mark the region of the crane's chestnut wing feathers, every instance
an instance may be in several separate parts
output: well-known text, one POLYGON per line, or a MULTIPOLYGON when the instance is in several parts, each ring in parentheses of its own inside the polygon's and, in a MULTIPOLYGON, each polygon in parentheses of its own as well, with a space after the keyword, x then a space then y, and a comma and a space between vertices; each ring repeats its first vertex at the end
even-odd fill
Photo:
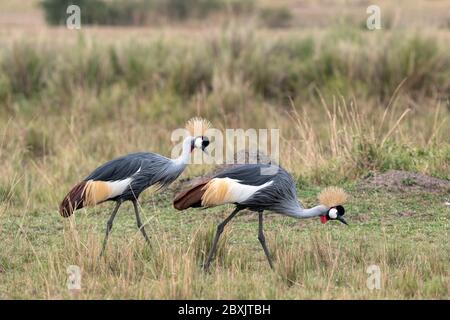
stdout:
POLYGON ((180 210, 184 210, 191 207, 194 208, 202 206, 202 197, 205 192, 204 188, 208 181, 202 181, 193 186, 188 189, 181 192, 176 195, 173 201, 173 205, 175 209, 180 210))
POLYGON ((74 187, 71 190, 66 196, 61 203, 59 209, 60 214, 64 217, 68 217, 72 215, 73 211, 81 208, 84 206, 83 199, 83 195, 86 184, 86 182, 82 181, 74 187))

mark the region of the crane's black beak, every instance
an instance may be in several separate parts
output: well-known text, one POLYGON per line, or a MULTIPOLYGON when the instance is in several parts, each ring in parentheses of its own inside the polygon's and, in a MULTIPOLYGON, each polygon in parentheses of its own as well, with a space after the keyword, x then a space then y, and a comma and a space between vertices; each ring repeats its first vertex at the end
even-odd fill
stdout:
POLYGON ((338 220, 343 223, 343 224, 348 225, 348 224, 342 216, 339 216, 335 219, 338 220))

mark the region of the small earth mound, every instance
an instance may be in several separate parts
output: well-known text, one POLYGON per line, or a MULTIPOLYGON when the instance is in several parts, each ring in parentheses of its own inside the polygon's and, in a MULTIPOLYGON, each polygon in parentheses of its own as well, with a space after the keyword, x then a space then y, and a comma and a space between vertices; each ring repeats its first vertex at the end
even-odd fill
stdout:
POLYGON ((450 194, 450 181, 442 179, 431 177, 423 174, 405 171, 392 170, 385 173, 375 175, 371 177, 367 178, 360 182, 359 187, 362 189, 381 189, 393 192, 407 192, 426 193, 441 194, 445 193, 450 194))

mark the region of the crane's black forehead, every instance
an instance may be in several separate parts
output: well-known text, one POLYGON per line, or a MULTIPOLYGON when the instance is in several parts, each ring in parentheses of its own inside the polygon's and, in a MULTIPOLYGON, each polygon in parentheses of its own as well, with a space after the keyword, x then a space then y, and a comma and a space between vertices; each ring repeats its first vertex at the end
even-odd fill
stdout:
POLYGON ((338 215, 340 216, 344 215, 345 211, 344 207, 340 205, 338 206, 336 206, 337 212, 338 210, 338 215))

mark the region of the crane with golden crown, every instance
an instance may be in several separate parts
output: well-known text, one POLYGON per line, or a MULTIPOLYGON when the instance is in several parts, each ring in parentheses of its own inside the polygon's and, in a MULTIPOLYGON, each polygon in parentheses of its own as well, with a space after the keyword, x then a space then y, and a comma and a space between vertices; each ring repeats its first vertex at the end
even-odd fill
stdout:
POLYGON ((217 227, 216 233, 206 261, 203 267, 208 270, 220 236, 228 222, 235 217, 238 212, 244 209, 257 212, 259 216, 259 228, 258 237, 271 268, 274 267, 267 248, 263 229, 263 211, 270 211, 300 219, 315 217, 320 217, 322 223, 332 220, 337 220, 347 225, 343 217, 345 210, 343 206, 347 199, 347 195, 342 189, 335 187, 329 187, 323 190, 318 196, 320 204, 312 208, 305 209, 297 199, 295 183, 290 175, 282 167, 272 164, 238 164, 224 169, 214 175, 199 179, 197 183, 176 195, 173 201, 174 207, 179 210, 184 210, 190 208, 219 206, 227 203, 236 205, 234 211, 221 223, 217 227))
POLYGON ((101 253, 103 255, 114 220, 119 208, 124 201, 132 201, 136 218, 137 226, 148 243, 149 239, 140 219, 138 204, 138 197, 143 191, 151 186, 158 190, 166 187, 178 178, 188 164, 191 152, 196 148, 203 150, 209 145, 209 140, 204 133, 210 126, 209 121, 196 117, 188 121, 186 125, 189 135, 183 140, 182 151, 179 157, 172 159, 155 153, 145 152, 133 153, 116 158, 100 166, 79 183, 73 187, 63 200, 59 207, 60 214, 64 217, 70 217, 75 210, 88 206, 93 206, 108 201, 112 201, 116 203, 106 226, 106 232, 101 253))

